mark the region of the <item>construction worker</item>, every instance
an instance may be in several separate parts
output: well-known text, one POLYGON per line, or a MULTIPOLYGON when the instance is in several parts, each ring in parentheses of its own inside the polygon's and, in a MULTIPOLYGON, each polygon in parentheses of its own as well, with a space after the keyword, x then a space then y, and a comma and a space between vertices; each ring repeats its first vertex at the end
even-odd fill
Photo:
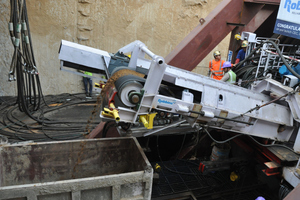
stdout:
POLYGON ((237 64, 245 59, 246 51, 246 49, 248 45, 248 40, 247 42, 246 40, 242 42, 241 47, 241 48, 238 52, 235 62, 235 64, 237 64))
POLYGON ((84 71, 80 71, 82 72, 86 75, 88 75, 83 77, 84 86, 86 94, 86 97, 92 97, 93 82, 91 78, 87 76, 92 76, 92 73, 90 72, 84 71))
POLYGON ((209 72, 208 76, 211 78, 218 80, 221 80, 223 76, 222 66, 225 61, 223 60, 221 60, 221 55, 220 51, 214 51, 213 55, 214 59, 209 62, 209 72))
POLYGON ((232 65, 233 66, 229 61, 225 61, 222 67, 222 68, 225 73, 225 74, 221 80, 222 81, 227 82, 233 84, 235 84, 236 80, 236 75, 231 69, 232 65))

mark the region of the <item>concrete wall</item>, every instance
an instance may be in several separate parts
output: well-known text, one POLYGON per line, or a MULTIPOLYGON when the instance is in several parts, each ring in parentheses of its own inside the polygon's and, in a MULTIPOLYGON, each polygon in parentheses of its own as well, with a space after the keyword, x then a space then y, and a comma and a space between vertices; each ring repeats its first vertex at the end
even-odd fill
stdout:
MULTIPOLYGON (((165 57, 192 29, 198 25, 200 18, 205 18, 222 0, 113 0, 66 0, 62 1, 58 0, 45 1, 37 0, 26 1, 34 52, 44 94, 74 93, 83 92, 82 77, 66 72, 60 70, 58 56, 59 45, 62 39, 78 43, 114 53, 120 48, 135 40, 139 40, 146 44, 150 50, 158 55, 165 57)), ((16 82, 8 82, 8 75, 13 49, 7 26, 9 20, 10 10, 9 0, 2 0, 0 3, 0 74, 0 96, 9 95, 17 95, 16 82)), ((207 74, 208 67, 208 63, 212 58, 212 52, 194 70, 195 73, 207 74)), ((214 49, 221 50, 224 59, 226 58, 229 41, 229 35, 214 49)))

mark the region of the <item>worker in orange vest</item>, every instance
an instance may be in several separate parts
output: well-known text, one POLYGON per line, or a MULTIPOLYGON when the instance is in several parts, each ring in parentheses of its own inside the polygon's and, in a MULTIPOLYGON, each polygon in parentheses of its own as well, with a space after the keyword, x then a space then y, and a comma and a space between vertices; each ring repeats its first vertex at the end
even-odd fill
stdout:
POLYGON ((221 60, 221 55, 220 51, 214 51, 213 56, 214 56, 214 60, 211 60, 209 63, 209 73, 208 75, 209 77, 217 80, 221 80, 223 76, 223 73, 222 66, 225 61, 223 60, 221 60))

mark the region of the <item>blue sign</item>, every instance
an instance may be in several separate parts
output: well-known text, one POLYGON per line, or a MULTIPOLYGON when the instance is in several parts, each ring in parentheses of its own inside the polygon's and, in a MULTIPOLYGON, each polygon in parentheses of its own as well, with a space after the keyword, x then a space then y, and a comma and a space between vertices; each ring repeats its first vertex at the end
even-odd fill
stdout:
POLYGON ((229 50, 228 52, 228 56, 227 61, 231 62, 233 53, 233 51, 229 50))
POLYGON ((281 0, 277 17, 276 23, 273 32, 279 34, 298 39, 300 39, 300 0, 296 1, 297 0, 281 0))
POLYGON ((274 30, 274 34, 275 33, 283 35, 294 38, 299 39, 300 39, 300 25, 298 24, 285 21, 278 19, 277 18, 276 23, 274 30))
POLYGON ((167 104, 172 105, 176 103, 175 101, 171 101, 173 102, 166 100, 162 99, 158 99, 158 103, 163 104, 167 104))

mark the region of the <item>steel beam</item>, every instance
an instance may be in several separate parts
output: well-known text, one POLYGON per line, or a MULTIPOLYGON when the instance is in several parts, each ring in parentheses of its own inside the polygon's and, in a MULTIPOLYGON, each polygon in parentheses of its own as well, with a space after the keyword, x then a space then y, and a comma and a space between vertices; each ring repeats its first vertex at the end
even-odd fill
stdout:
MULTIPOLYGON (((258 3, 244 3, 244 1, 238 0, 223 0, 205 19, 201 19, 199 25, 186 36, 183 40, 171 53, 166 56, 165 61, 167 64, 180 68, 192 71, 207 55, 218 44, 234 29, 238 29, 235 27, 239 27, 244 24, 247 26, 250 21, 252 27, 257 27, 259 23, 263 23, 257 18, 252 23, 251 21, 259 12, 265 5, 258 3)), ((266 17, 267 13, 261 15, 266 17)))
POLYGON ((266 5, 250 20, 250 22, 246 25, 248 26, 243 27, 243 30, 241 31, 254 32, 255 32, 270 16, 273 12, 277 10, 278 6, 266 5))
POLYGON ((280 4, 280 0, 244 0, 244 2, 256 3, 265 4, 279 5, 280 4))
POLYGON ((172 52, 165 57, 165 62, 173 66, 184 69, 192 71, 206 55, 220 42, 230 33, 234 26, 228 26, 227 23, 228 21, 232 23, 240 23, 240 18, 243 5, 243 1, 239 0, 223 0, 204 20, 200 20, 201 24, 200 24, 189 33, 179 44, 172 52))

